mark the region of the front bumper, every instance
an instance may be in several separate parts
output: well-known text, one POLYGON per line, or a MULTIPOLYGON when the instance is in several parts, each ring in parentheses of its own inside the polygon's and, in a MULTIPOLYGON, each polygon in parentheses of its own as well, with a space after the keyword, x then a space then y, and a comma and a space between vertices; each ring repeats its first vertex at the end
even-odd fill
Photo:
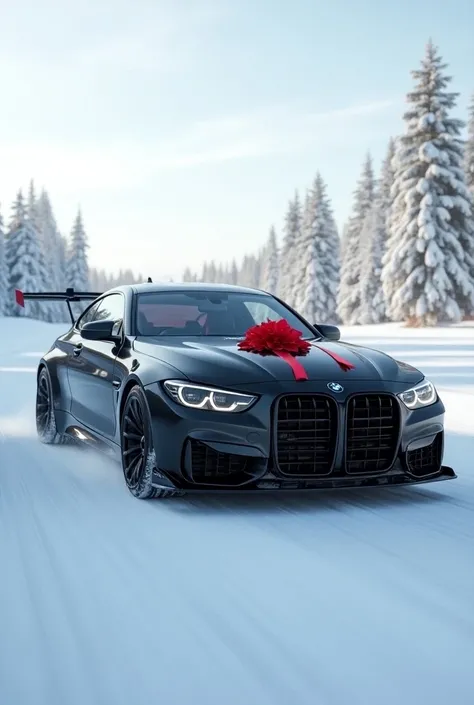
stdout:
MULTIPOLYGON (((328 395, 325 383, 310 382, 302 386, 297 383, 273 383, 239 391, 260 394, 259 401, 246 412, 235 414, 188 409, 172 401, 157 383, 145 388, 152 419, 152 431, 158 469, 153 477, 156 487, 174 488, 187 491, 215 491, 322 490, 417 484, 456 478, 453 469, 442 465, 444 446, 444 407, 441 400, 426 408, 410 411, 395 396, 406 387, 393 384, 354 384, 342 395, 328 395), (322 473, 319 467, 313 472, 299 472, 299 465, 284 469, 281 461, 278 410, 281 399, 289 397, 298 398, 304 396, 325 399, 333 411, 337 430, 331 438, 332 461, 322 473), (351 412, 353 400, 365 398, 389 400, 396 422, 391 440, 393 447, 392 456, 378 467, 375 462, 354 462, 351 458, 374 456, 374 443, 370 419, 363 427, 367 436, 367 450, 359 441, 358 456, 351 444, 354 422, 351 412)), ((382 434, 375 431, 376 441, 381 443, 382 434)), ((295 452, 299 452, 298 439, 295 435, 295 452)))

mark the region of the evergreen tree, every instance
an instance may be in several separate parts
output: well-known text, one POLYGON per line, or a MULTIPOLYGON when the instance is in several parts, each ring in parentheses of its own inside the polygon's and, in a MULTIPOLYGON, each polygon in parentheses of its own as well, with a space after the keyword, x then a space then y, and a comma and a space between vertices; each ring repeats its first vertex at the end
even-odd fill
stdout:
MULTIPOLYGON (((33 231, 38 244, 38 260, 37 264, 40 280, 40 291, 55 290, 55 282, 51 280, 51 264, 54 253, 47 249, 41 235, 41 220, 33 180, 30 180, 28 199, 26 211, 26 217, 29 228, 33 231)), ((39 303, 39 319, 50 322, 61 320, 58 306, 58 302, 43 301, 39 303)))
POLYGON ((334 322, 336 315, 336 304, 339 281, 340 257, 340 242, 330 203, 326 191, 326 186, 319 172, 306 200, 299 251, 300 283, 300 288, 297 299, 297 307, 303 316, 312 323, 334 322))
POLYGON ((474 200, 474 94, 473 94, 469 111, 468 132, 468 138, 466 143, 465 156, 465 165, 467 184, 471 192, 473 198, 474 200))
POLYGON ((59 274, 60 290, 65 290, 67 287, 67 281, 68 277, 67 273, 68 269, 68 253, 69 247, 67 238, 63 235, 58 233, 58 257, 60 269, 59 274))
POLYGON ((67 287, 72 287, 78 291, 83 291, 88 289, 89 285, 89 272, 87 251, 89 246, 83 224, 81 212, 79 210, 71 234, 70 245, 67 258, 66 279, 67 287))
MULTIPOLYGON (((60 235, 54 215, 48 193, 44 189, 40 195, 37 204, 40 237, 46 257, 48 279, 47 288, 51 290, 64 291, 66 287, 65 275, 66 269, 66 255, 64 238, 60 235)), ((68 315, 67 308, 64 303, 58 302, 54 309, 55 320, 60 321, 69 320, 68 315)))
POLYGON ((361 253, 360 288, 360 306, 358 323, 363 324, 376 324, 385 321, 385 301, 381 278, 383 252, 386 239, 386 212, 382 207, 382 199, 378 199, 365 217, 361 233, 360 249, 361 253))
POLYGON ((396 160, 396 174, 392 192, 394 198, 390 223, 390 240, 384 259, 382 279, 390 317, 394 320, 403 320, 412 325, 435 325, 441 320, 459 321, 462 316, 471 314, 474 309, 474 233, 470 195, 466 185, 463 164, 464 149, 460 134, 463 122, 450 116, 450 111, 455 107, 457 94, 446 90, 451 78, 444 73, 446 67, 433 44, 429 42, 420 70, 414 71, 415 87, 408 95, 409 109, 405 114, 406 132, 398 141, 396 160))
POLYGON ((382 212, 382 215, 387 228, 387 232, 386 236, 388 237, 388 231, 392 201, 391 191, 395 178, 395 172, 396 140, 391 138, 389 142, 386 156, 382 164, 380 178, 378 186, 377 195, 378 204, 382 212))
POLYGON ((297 270, 298 264, 298 259, 297 252, 301 238, 302 218, 302 212, 298 192, 296 192, 294 199, 290 201, 285 221, 283 241, 280 262, 280 274, 279 289, 280 297, 290 305, 296 304, 296 291, 298 284, 299 274, 297 270))
POLYGON ((230 283, 233 285, 237 285, 239 280, 239 274, 237 265, 235 259, 233 259, 231 264, 230 277, 230 283))
POLYGON ((278 287, 279 264, 276 234, 274 226, 272 226, 270 232, 267 244, 264 253, 262 267, 262 288, 266 291, 272 294, 276 294, 278 287))
MULTIPOLYGON (((89 276, 88 257, 87 253, 88 247, 88 243, 82 220, 82 216, 79 210, 74 223, 71 235, 69 248, 67 253, 66 276, 66 287, 71 287, 78 291, 86 291, 89 287, 89 276)), ((71 307, 75 316, 79 316, 85 308, 87 303, 72 304, 71 307)))
POLYGON ((386 318, 385 298, 381 279, 383 258, 387 247, 391 209, 391 190, 395 176, 395 153, 396 141, 392 138, 389 142, 387 154, 382 164, 381 174, 373 206, 368 212, 364 220, 360 240, 361 262, 360 289, 360 311, 359 324, 372 324, 384 322, 386 318))
POLYGON ((251 286, 252 274, 252 264, 250 255, 245 255, 243 258, 239 274, 239 285, 247 287, 251 286))
POLYGON ((214 260, 212 260, 208 266, 208 282, 211 283, 216 283, 217 279, 217 268, 214 260))
POLYGON ((192 273, 189 267, 186 267, 183 274, 183 282, 191 282, 192 280, 192 273))
POLYGON ((41 302, 28 301, 24 309, 15 303, 14 290, 19 289, 23 291, 42 291, 44 273, 41 270, 42 257, 39 239, 36 231, 28 219, 22 193, 20 190, 13 207, 13 215, 7 236, 5 248, 9 282, 9 313, 14 316, 28 316, 41 319, 44 315, 41 302))
POLYGON ((224 269, 221 263, 216 268, 216 283, 221 283, 219 284, 225 283, 225 276, 224 269))
POLYGON ((346 229, 343 249, 344 257, 342 262, 337 311, 342 322, 347 325, 353 325, 359 323, 360 301, 360 287, 361 265, 360 239, 365 217, 372 207, 374 202, 375 188, 375 182, 371 157, 369 153, 364 163, 362 172, 354 196, 353 212, 346 229))
POLYGON ((0 316, 7 315, 8 311, 8 282, 5 246, 5 238, 3 228, 3 219, 0 213, 0 316))

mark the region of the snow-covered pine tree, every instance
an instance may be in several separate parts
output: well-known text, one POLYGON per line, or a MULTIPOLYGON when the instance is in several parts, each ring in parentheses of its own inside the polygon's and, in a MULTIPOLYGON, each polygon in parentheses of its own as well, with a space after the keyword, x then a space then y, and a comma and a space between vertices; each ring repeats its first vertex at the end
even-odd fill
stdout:
POLYGON ((296 305, 296 292, 298 288, 298 260, 297 251, 301 237, 302 219, 302 211, 298 192, 295 193, 294 199, 290 201, 285 220, 282 249, 281 248, 280 265, 279 294, 282 299, 290 305, 296 305))
POLYGON ((79 210, 75 220, 71 235, 67 260, 66 283, 68 287, 72 287, 78 291, 83 291, 88 289, 89 283, 89 271, 87 250, 89 246, 83 224, 81 211, 79 210))
POLYGON ((430 40, 420 70, 414 71, 415 87, 407 96, 410 106, 404 117, 406 124, 405 134, 398 139, 396 175, 392 193, 394 198, 390 226, 390 241, 385 255, 382 277, 385 296, 391 320, 404 321, 411 325, 435 325, 440 321, 459 321, 463 315, 470 315, 474 310, 474 233, 470 195, 466 185, 463 164, 464 149, 460 134, 463 122, 450 116, 450 111, 455 107, 457 94, 446 90, 451 78, 445 74, 446 65, 442 61, 437 49, 430 40))
POLYGON ((19 289, 23 291, 41 291, 43 287, 44 272, 41 271, 42 261, 42 256, 40 244, 37 232, 28 219, 22 193, 20 190, 13 206, 13 215, 7 236, 5 249, 9 283, 8 304, 8 309, 11 315, 19 317, 26 316, 37 318, 44 318, 44 304, 34 301, 28 301, 25 308, 18 306, 15 301, 14 290, 19 289))
POLYGON ((201 269, 201 273, 198 278, 199 281, 204 283, 209 281, 208 276, 208 266, 207 262, 204 262, 201 269))
POLYGON ((474 200, 474 94, 473 94, 469 110, 468 129, 468 136, 465 149, 465 165, 467 185, 471 192, 471 193, 474 200))
POLYGON ((381 172, 377 190, 377 196, 378 204, 382 212, 382 216, 388 227, 392 202, 391 190, 395 179, 395 167, 396 141, 394 138, 390 138, 388 146, 386 156, 382 164, 381 172))
POLYGON ((272 294, 276 294, 278 288, 279 262, 277 242, 275 227, 273 225, 270 230, 269 237, 264 252, 262 266, 262 288, 266 291, 272 294))
POLYGON ((216 283, 217 281, 217 268, 216 264, 214 260, 212 260, 208 266, 208 281, 211 283, 216 283))
POLYGON ((192 280, 192 273, 189 267, 186 267, 183 273, 183 274, 182 278, 183 282, 191 282, 192 280))
POLYGON ((244 255, 240 269, 239 274, 239 285, 249 287, 250 285, 252 274, 252 266, 249 255, 244 255))
POLYGON ((383 258, 386 250, 389 237, 389 228, 391 208, 391 191, 395 176, 395 153, 396 141, 392 138, 389 142, 386 156, 382 164, 381 174, 372 208, 368 212, 364 220, 360 239, 361 257, 360 294, 361 299, 360 324, 374 324, 384 322, 386 318, 385 298, 381 279, 383 258))
POLYGON ((60 290, 66 289, 67 287, 68 253, 69 249, 69 245, 67 237, 59 233, 58 234, 58 257, 60 264, 60 272, 59 279, 61 283, 60 290))
MULTIPOLYGON (((41 218, 33 180, 31 180, 29 186, 28 199, 26 211, 26 217, 29 228, 33 230, 39 246, 38 268, 40 279, 40 291, 56 290, 55 283, 51 276, 52 264, 52 260, 54 256, 54 252, 49 249, 42 238, 42 231, 41 218)), ((42 301, 39 307, 40 318, 48 322, 57 322, 61 320, 60 310, 58 302, 42 301)))
MULTIPOLYGON (((64 291, 66 287, 65 275, 66 267, 66 261, 64 243, 64 239, 59 232, 48 193, 43 189, 37 201, 37 210, 40 238, 45 255, 48 276, 45 288, 51 290, 64 291)), ((58 322, 69 321, 69 317, 67 308, 64 302, 55 302, 51 304, 53 320, 58 322)))
POLYGON ((8 282, 6 258, 5 245, 5 239, 3 227, 3 219, 0 213, 0 316, 7 315, 8 287, 8 282))
POLYGON ((237 285, 239 280, 239 273, 237 265, 235 259, 233 259, 231 264, 230 275, 230 283, 234 285, 237 285))
POLYGON ((330 202, 327 193, 327 188, 319 172, 306 200, 299 251, 299 279, 301 283, 296 306, 303 316, 312 323, 334 323, 336 316, 336 308, 340 269, 340 242, 330 202))
POLYGON ((383 253, 387 234, 385 216, 386 212, 382 206, 382 201, 379 197, 365 216, 360 238, 361 265, 360 274, 360 306, 358 323, 363 324, 376 324, 385 321, 385 301, 381 278, 383 253))
POLYGON ((258 289, 261 288, 262 275, 263 271, 264 248, 261 248, 257 255, 253 257, 254 264, 253 267, 253 271, 252 282, 251 286, 258 289))
MULTIPOLYGON (((87 251, 89 246, 83 224, 81 211, 79 210, 72 229, 69 246, 67 254, 66 279, 66 287, 71 287, 78 291, 84 291, 89 289, 89 275, 88 256, 87 251)), ((74 304, 72 308, 75 315, 78 316, 84 309, 87 303, 74 304)))
POLYGON ((216 267, 216 283, 217 283, 221 284, 225 282, 225 278, 224 269, 221 263, 219 263, 216 267))
POLYGON ((348 223, 345 233, 343 250, 344 254, 342 264, 338 300, 337 313, 344 324, 349 325, 359 324, 360 302, 360 275, 361 265, 360 238, 366 215, 373 206, 375 193, 375 181, 371 155, 368 153, 363 166, 362 173, 357 185, 354 195, 353 211, 348 223))

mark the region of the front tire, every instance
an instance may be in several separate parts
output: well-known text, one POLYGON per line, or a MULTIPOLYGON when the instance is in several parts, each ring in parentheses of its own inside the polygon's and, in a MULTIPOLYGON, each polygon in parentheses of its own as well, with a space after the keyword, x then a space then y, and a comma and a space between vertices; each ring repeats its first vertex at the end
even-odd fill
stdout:
POLYGON ((52 388, 50 377, 46 368, 43 366, 38 376, 36 400, 36 424, 37 434, 40 441, 45 444, 52 445, 67 444, 70 440, 58 432, 56 422, 54 410, 52 388))
POLYGON ((155 488, 152 484, 153 471, 156 467, 156 456, 154 451, 149 410, 144 393, 139 386, 134 386, 128 395, 123 410, 121 421, 121 446, 122 466, 126 484, 132 495, 139 499, 165 498, 182 495, 178 490, 155 488))

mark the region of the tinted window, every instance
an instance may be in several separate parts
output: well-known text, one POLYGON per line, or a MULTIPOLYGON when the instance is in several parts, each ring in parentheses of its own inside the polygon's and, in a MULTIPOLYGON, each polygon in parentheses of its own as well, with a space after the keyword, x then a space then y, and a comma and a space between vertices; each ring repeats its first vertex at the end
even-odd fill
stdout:
POLYGON ((123 319, 124 311, 124 300, 121 294, 112 294, 105 297, 99 302, 91 320, 113 320, 115 321, 123 319))
POLYGON ((122 320, 124 313, 124 300, 121 294, 112 294, 107 296, 95 303, 88 309, 84 313, 77 323, 77 326, 80 330, 84 324, 96 320, 122 320))
POLYGON ((313 338, 314 334, 297 317, 271 296, 265 295, 228 292, 165 292, 138 294, 137 299, 137 318, 136 322, 138 335, 163 335, 187 337, 194 336, 243 336, 249 327, 264 321, 286 319, 291 326, 301 331, 306 338, 313 338))
POLYGON ((93 316, 99 304, 96 302, 86 309, 82 316, 78 319, 77 324, 77 328, 80 329, 86 323, 94 320, 93 316))

